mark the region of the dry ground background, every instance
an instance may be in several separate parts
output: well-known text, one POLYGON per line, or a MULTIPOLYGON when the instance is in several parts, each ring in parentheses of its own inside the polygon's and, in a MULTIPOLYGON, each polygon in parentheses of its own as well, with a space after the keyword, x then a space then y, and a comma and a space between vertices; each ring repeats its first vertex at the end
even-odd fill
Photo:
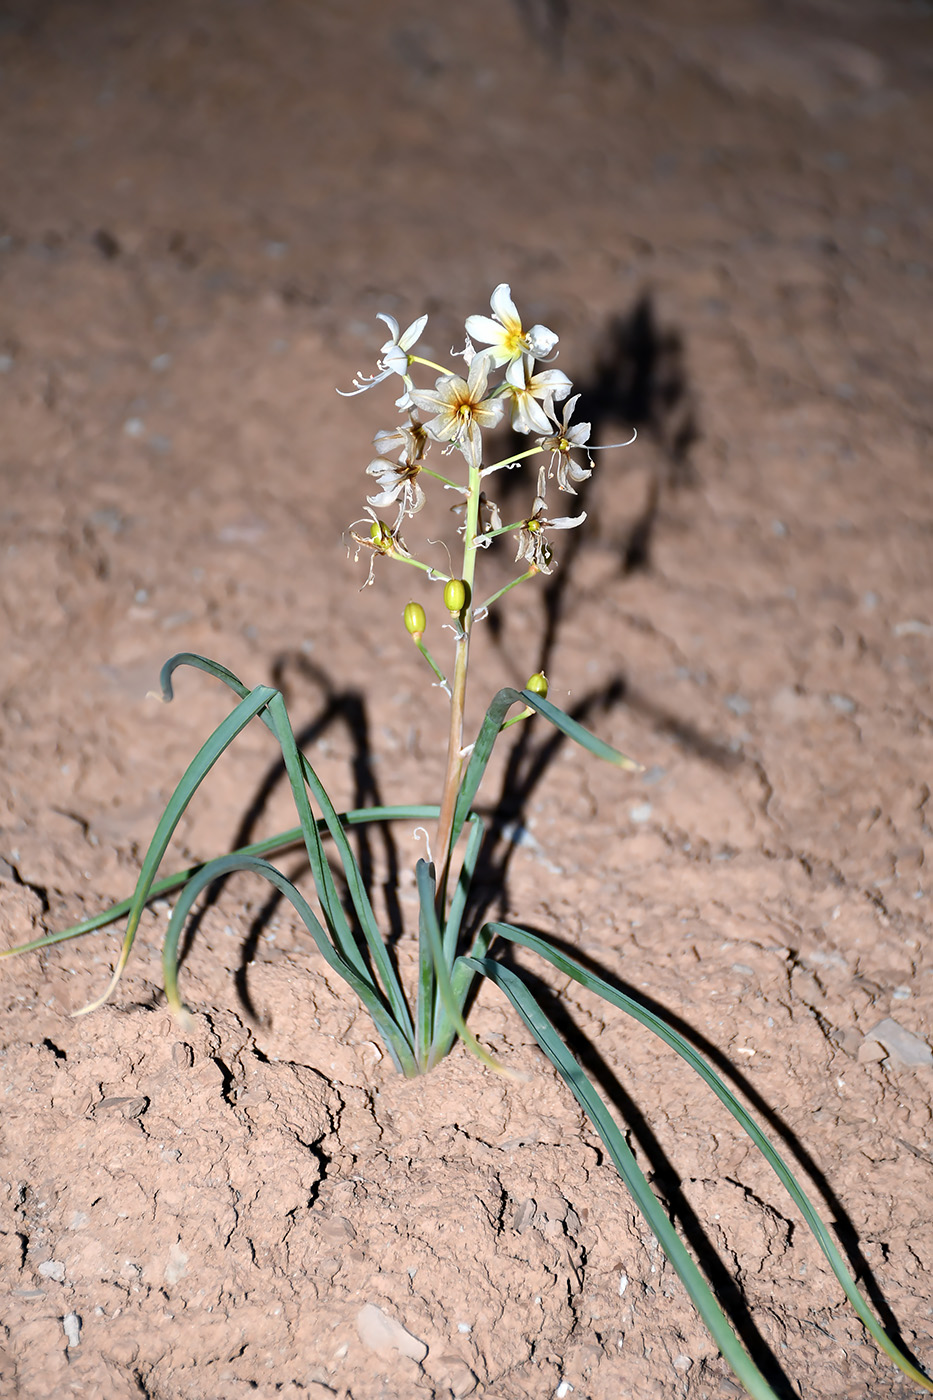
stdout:
MULTIPOLYGON (((340 536, 362 509, 371 434, 387 422, 387 400, 336 398, 384 338, 374 313, 431 314, 429 342, 442 355, 499 281, 509 281, 527 319, 553 325, 601 441, 641 430, 637 446, 602 458, 586 499, 590 520, 554 591, 524 589, 477 650, 472 710, 546 661, 553 694, 647 766, 629 778, 529 732, 521 762, 491 774, 484 800, 520 818, 494 909, 565 938, 671 1015, 725 1065, 786 1146, 886 1321, 933 1365, 930 860, 933 484, 930 472, 933 239, 933 17, 929 3, 546 0, 429 5, 423 0, 136 0, 135 4, 18 0, 0 5, 1 920, 7 946, 126 896, 165 796, 227 702, 208 678, 186 674, 171 708, 146 698, 167 655, 188 648, 221 658, 253 684, 276 677, 334 798, 433 799, 442 768, 443 716, 399 622, 411 581, 388 566, 365 594, 340 536)), ((504 1082, 459 1052, 423 1083, 398 1081, 346 991, 326 977, 303 930, 246 878, 230 884, 200 922, 182 973, 196 1023, 184 1036, 163 1009, 158 954, 166 907, 151 912, 114 1004, 85 1020, 68 1016, 105 984, 116 933, 2 964, 1 1396, 197 1400, 417 1397, 730 1397, 735 1387, 574 1106, 491 989, 474 1008, 474 1025, 524 1080, 504 1082), (374 1351, 370 1304, 407 1329, 374 1351)), ((708 1095, 618 1016, 568 991, 569 1030, 629 1126, 632 1143, 777 1387, 825 1400, 913 1395, 861 1331, 785 1199, 708 1095)), ((266 734, 249 731, 200 794, 171 855, 176 866, 292 823, 266 734)), ((399 830, 394 851, 406 872, 416 846, 399 830)), ((400 908, 412 915, 412 877, 401 874, 400 908)))

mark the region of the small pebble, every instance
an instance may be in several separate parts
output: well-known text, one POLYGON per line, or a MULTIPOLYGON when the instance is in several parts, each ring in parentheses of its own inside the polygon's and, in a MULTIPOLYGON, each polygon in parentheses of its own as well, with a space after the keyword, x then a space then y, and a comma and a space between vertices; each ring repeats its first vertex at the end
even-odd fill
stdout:
POLYGON ((81 1320, 79 1316, 74 1312, 70 1312, 63 1317, 63 1327, 69 1347, 76 1347, 80 1344, 81 1320))
POLYGON ((45 1261, 38 1266, 38 1273, 44 1277, 52 1279, 59 1282, 63 1281, 65 1274, 65 1265, 60 1261, 54 1259, 45 1261))

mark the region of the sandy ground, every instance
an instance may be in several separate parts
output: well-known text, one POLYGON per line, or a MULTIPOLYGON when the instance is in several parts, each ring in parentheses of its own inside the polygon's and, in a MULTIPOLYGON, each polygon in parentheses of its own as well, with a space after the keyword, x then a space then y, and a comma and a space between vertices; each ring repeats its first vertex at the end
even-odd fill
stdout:
MULTIPOLYGON (((428 310, 431 347, 441 356, 506 280, 528 320, 553 326, 598 442, 640 433, 626 453, 604 453, 585 496, 589 520, 549 586, 520 591, 475 648, 471 724, 495 690, 546 664, 553 695, 646 766, 624 776, 531 730, 515 763, 492 770, 482 801, 511 820, 489 908, 565 939, 668 1015, 728 1074, 794 1162, 881 1316, 920 1360, 933 1365, 930 831, 933 489, 930 471, 933 248, 933 17, 926 3, 564 0, 435 5, 419 0, 139 0, 132 5, 18 0, 0 6, 0 629, 0 922, 7 947, 127 896, 163 801, 228 702, 207 676, 184 675, 172 707, 147 699, 167 655, 190 648, 285 689, 295 724, 336 801, 437 800, 446 719, 399 622, 410 576, 387 566, 365 593, 342 537, 364 506, 371 435, 386 424, 386 399, 336 397, 383 341, 377 310, 407 321, 428 310)), ((521 1078, 502 1080, 460 1050, 423 1081, 396 1076, 346 988, 325 974, 304 929, 244 876, 209 906, 188 944, 182 977, 194 1024, 182 1034, 161 999, 159 949, 168 907, 147 914, 132 964, 111 1005, 85 1019, 69 1015, 106 985, 118 932, 1 964, 0 1395, 164 1400, 731 1397, 739 1392, 573 1103, 492 988, 473 1007, 473 1026, 521 1078)), ((868 1340, 784 1195, 707 1092, 619 1015, 545 977, 567 1012, 566 1030, 628 1127, 630 1142, 778 1393, 853 1400, 915 1394, 868 1340)), ((199 794, 169 856, 174 868, 293 823, 270 739, 246 732, 199 794)), ((405 829, 373 848, 377 884, 398 860, 397 903, 411 924, 416 842, 405 829)), ((504 551, 488 567, 504 583, 513 566, 504 551)))

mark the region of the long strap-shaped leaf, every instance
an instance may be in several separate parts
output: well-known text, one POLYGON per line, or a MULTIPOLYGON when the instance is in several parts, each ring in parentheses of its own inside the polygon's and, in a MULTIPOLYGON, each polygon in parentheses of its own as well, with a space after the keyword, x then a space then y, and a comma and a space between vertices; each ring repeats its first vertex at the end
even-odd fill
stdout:
MULTIPOLYGON (((369 952, 396 1024, 414 1043, 414 1029, 400 981, 390 958, 369 900, 359 868, 333 805, 314 775, 324 805, 324 820, 340 848, 354 906, 358 913, 369 952)), ((298 749, 282 695, 278 691, 268 705, 282 753, 313 868, 319 866, 329 902, 325 910, 329 927, 344 929, 346 921, 308 798, 306 780, 313 771, 298 749), (339 914, 340 924, 331 924, 339 914)), ((337 942, 346 959, 365 977, 368 972, 349 929, 337 942)))
MULTIPOLYGON (((53 932, 15 947, 0 950, 0 959, 38 950, 79 937, 107 926, 129 912, 134 902, 131 896, 66 929, 53 932)), ((437 804, 410 804, 390 807, 386 806, 351 809, 337 815, 342 825, 351 826, 399 820, 427 821, 438 818, 440 808, 437 804)), ((303 830, 299 826, 237 849, 229 854, 261 856, 278 852, 304 843, 303 830)), ((204 862, 151 883, 146 900, 147 904, 184 886, 190 878, 204 868, 204 862)), ((317 822, 318 831, 323 835, 328 829, 322 817, 317 822)))
POLYGON ((828 1230, 789 1167, 741 1103, 701 1055, 677 1032, 654 1013, 585 968, 574 959, 536 935, 511 924, 493 922, 488 926, 492 933, 534 951, 560 971, 632 1017, 671 1047, 708 1085, 759 1149, 799 1209, 856 1313, 879 1346, 904 1373, 928 1391, 933 1391, 933 1382, 908 1359, 879 1324, 866 1303, 828 1230))
POLYGON ((192 796, 212 766, 233 740, 277 692, 268 687, 259 686, 246 695, 200 749, 177 786, 157 826, 143 863, 129 911, 129 918, 120 953, 113 975, 104 993, 74 1014, 83 1015, 97 1008, 107 1000, 118 983, 130 955, 141 915, 149 897, 150 888, 175 828, 192 796))
POLYGON ((454 847, 471 808, 507 712, 513 704, 522 703, 534 709, 565 735, 596 756, 620 768, 638 771, 642 766, 597 737, 555 705, 530 690, 518 691, 507 686, 498 692, 491 703, 478 733, 463 780, 455 809, 450 850, 454 847))
POLYGON ((468 1028, 463 1018, 462 1009, 452 987, 449 966, 445 959, 436 906, 436 878, 434 865, 420 858, 415 869, 420 903, 419 952, 419 1006, 418 1025, 419 1041, 416 1051, 423 1069, 431 1069, 445 1056, 449 1045, 442 1049, 438 1042, 444 1039, 444 1026, 440 1037, 435 1035, 436 1013, 435 1001, 439 1001, 446 1013, 446 1020, 476 1057, 489 1067, 502 1073, 507 1073, 499 1063, 480 1043, 468 1028), (422 980, 424 984, 424 993, 431 999, 422 1025, 421 1011, 422 980), (421 969, 423 963, 430 963, 431 977, 424 976, 421 969))
POLYGON ((178 947, 181 933, 191 908, 201 891, 214 881, 236 871, 249 871, 263 876, 290 901, 311 934, 324 960, 356 993, 371 1017, 397 1068, 408 1078, 419 1072, 410 1045, 390 1013, 378 991, 367 977, 362 977, 338 952, 311 908, 294 884, 270 863, 253 855, 239 853, 221 857, 208 863, 192 876, 176 902, 163 943, 162 957, 164 986, 169 1007, 179 1016, 184 1010, 178 990, 178 947))
MULTIPOLYGON (((316 886, 329 924, 338 935, 344 957, 364 971, 359 950, 354 948, 352 932, 345 925, 345 917, 309 808, 303 817, 301 792, 306 782, 319 806, 342 863, 350 895, 372 959, 399 1023, 413 1034, 411 1019, 400 984, 388 954, 357 863, 336 810, 309 761, 298 749, 287 716, 284 699, 277 691, 278 699, 269 705, 269 713, 262 717, 281 745, 304 834, 316 886)), ((171 675, 180 665, 190 665, 220 679, 239 695, 246 689, 243 683, 226 667, 193 653, 181 653, 166 661, 161 673, 163 696, 169 700, 172 695, 171 675)))
POLYGON ((602 1099, 576 1060, 565 1047, 553 1026, 519 976, 494 959, 467 959, 476 970, 489 978, 505 993, 545 1053, 568 1085, 599 1134, 620 1175, 687 1290, 716 1344, 742 1384, 755 1400, 778 1400, 777 1395, 742 1346, 697 1267, 667 1216, 602 1099))

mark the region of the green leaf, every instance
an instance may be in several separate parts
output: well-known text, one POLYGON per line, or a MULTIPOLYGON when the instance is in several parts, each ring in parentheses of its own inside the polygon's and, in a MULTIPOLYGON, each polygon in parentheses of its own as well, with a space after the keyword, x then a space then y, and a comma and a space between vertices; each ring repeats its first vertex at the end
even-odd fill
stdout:
POLYGON ((537 953, 558 970, 627 1014, 651 1031, 675 1051, 707 1084, 759 1149, 799 1209, 853 1308, 873 1338, 900 1370, 928 1391, 933 1391, 933 1382, 908 1359, 882 1328, 868 1307, 829 1232, 791 1170, 748 1112, 719 1076, 687 1040, 655 1014, 540 937, 513 925, 494 922, 488 926, 493 934, 537 953))
POLYGON ((632 771, 641 771, 641 765, 603 741, 546 699, 528 690, 519 691, 507 687, 499 691, 490 704, 474 745, 457 799, 451 837, 450 850, 454 849, 472 805, 509 708, 517 702, 530 706, 566 736, 594 755, 618 767, 632 771))
POLYGON ((418 1072, 411 1046, 402 1028, 398 1026, 378 989, 368 975, 362 976, 342 956, 307 902, 292 882, 268 862, 253 855, 239 853, 221 857, 208 863, 190 878, 175 905, 164 940, 162 953, 163 979, 168 1004, 176 1015, 181 1015, 184 1009, 178 991, 178 947, 181 933, 196 897, 212 882, 236 871, 249 871, 263 876, 290 901, 309 931, 326 962, 355 992, 365 1007, 397 1068, 409 1078, 418 1072))
MULTIPOLYGON (((322 812, 325 824, 336 846, 347 881, 349 893, 373 963, 377 970, 397 1022, 413 1035, 411 1019, 402 989, 388 953, 345 831, 327 793, 306 757, 298 749, 288 717, 284 698, 276 692, 263 719, 280 744, 302 827, 313 876, 324 913, 346 959, 365 974, 365 965, 345 916, 304 790, 306 784, 322 812)), ((227 668, 194 653, 180 653, 166 662, 161 674, 163 693, 169 699, 172 693, 171 676, 180 665, 190 665, 220 679, 239 695, 245 690, 244 684, 227 668)))
POLYGON ((519 976, 492 959, 468 959, 475 969, 494 982, 507 996, 544 1052, 572 1091, 598 1133, 625 1184, 683 1283, 720 1351, 750 1395, 756 1400, 778 1400, 777 1396, 739 1341, 693 1259, 689 1254, 637 1163, 624 1137, 613 1120, 604 1102, 576 1060, 565 1047, 553 1026, 519 976))
POLYGON ((448 1053, 449 1043, 444 1047, 445 1034, 431 1036, 436 1023, 435 998, 444 1006, 447 1020, 474 1055, 490 1068, 504 1073, 503 1067, 482 1046, 467 1027, 451 983, 450 969, 445 959, 437 913, 435 868, 429 861, 420 858, 415 868, 420 904, 419 955, 419 1002, 418 1021, 419 1039, 423 1034, 428 1037, 418 1058, 426 1070, 433 1067, 448 1053), (421 990, 422 977, 428 1003, 422 1029, 421 990), (430 968, 430 977, 420 971, 426 963, 430 968))
POLYGON ((150 896, 150 888, 175 828, 194 793, 216 761, 247 724, 264 709, 276 692, 269 687, 259 686, 247 694, 204 744, 180 780, 158 824, 144 860, 129 911, 128 923, 114 973, 104 993, 75 1014, 83 1015, 97 1008, 107 1000, 118 983, 130 955, 142 912, 150 896))
MULTIPOLYGON (((0 949, 0 959, 42 949, 99 930, 127 914, 134 903, 131 896, 64 930, 53 932, 12 948, 0 949)), ((348 810, 337 815, 342 826, 352 826, 399 820, 427 821, 438 818, 440 810, 438 804, 407 804, 396 806, 368 807, 348 810)), ((303 829, 299 826, 237 849, 229 854, 265 855, 279 852, 304 843, 303 829)), ((147 904, 184 886, 190 878, 205 867, 202 863, 151 883, 146 900, 147 904)), ((317 822, 318 832, 325 834, 328 827, 321 817, 317 822)))

